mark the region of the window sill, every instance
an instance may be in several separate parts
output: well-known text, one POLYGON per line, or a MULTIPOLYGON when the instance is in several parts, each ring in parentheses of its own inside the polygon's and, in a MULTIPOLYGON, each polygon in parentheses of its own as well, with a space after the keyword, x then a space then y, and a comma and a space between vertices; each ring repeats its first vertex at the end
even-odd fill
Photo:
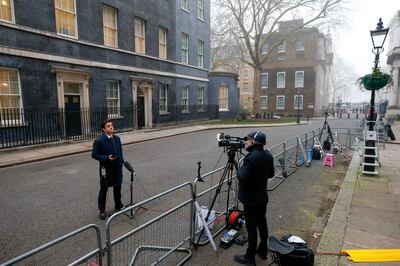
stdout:
POLYGON ((170 112, 162 111, 158 113, 160 114, 159 115, 163 116, 164 115, 170 115, 171 113, 170 112))
POLYGON ((183 110, 182 109, 182 113, 185 114, 189 114, 190 112, 191 111, 183 110))
POLYGON ((15 123, 7 123, 1 122, 0 127, 0 128, 5 129, 17 128, 28 127, 28 124, 23 122, 15 123))
POLYGON ((185 11, 186 13, 190 14, 190 11, 189 10, 184 8, 185 7, 181 7, 181 10, 185 11))
POLYGON ((229 112, 229 109, 219 109, 219 112, 229 112))
POLYGON ((108 119, 116 120, 120 119, 124 119, 124 116, 118 115, 110 115, 109 114, 108 119))
POLYGON ((200 20, 201 22, 205 22, 204 18, 197 17, 199 21, 200 20))
POLYGON ((57 35, 64 37, 73 39, 78 40, 78 38, 79 37, 70 35, 59 33, 57 31, 57 35))
POLYGON ((198 112, 205 112, 205 110, 203 109, 198 109, 198 112))

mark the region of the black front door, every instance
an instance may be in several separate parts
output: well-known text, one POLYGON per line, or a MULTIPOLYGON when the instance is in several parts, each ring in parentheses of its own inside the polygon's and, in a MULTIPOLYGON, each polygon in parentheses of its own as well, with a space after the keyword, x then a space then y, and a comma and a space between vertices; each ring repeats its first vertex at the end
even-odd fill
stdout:
POLYGON ((78 95, 64 95, 65 107, 65 113, 66 133, 67 137, 70 137, 77 136, 81 135, 81 122, 80 101, 80 96, 78 95))
POLYGON ((137 114, 138 128, 143 128, 145 125, 145 105, 144 96, 137 96, 137 114))

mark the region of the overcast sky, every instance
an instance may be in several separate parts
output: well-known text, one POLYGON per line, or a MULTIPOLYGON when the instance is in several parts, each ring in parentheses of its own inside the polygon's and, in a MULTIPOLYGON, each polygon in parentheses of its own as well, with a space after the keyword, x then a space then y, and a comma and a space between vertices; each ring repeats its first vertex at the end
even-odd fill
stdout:
MULTIPOLYGON (((397 10, 400 10, 400 1, 396 0, 351 0, 351 5, 346 13, 347 20, 347 24, 344 28, 335 30, 332 34, 335 49, 335 53, 348 63, 354 65, 354 69, 357 74, 362 75, 370 72, 372 67, 373 67, 374 55, 371 51, 372 49, 372 43, 370 35, 370 30, 376 29, 376 24, 381 16, 385 28, 389 26, 390 21, 394 16, 397 10)), ((386 58, 388 38, 385 42, 385 50, 381 55, 380 66, 383 67, 386 65, 386 58)))
MULTIPOLYGON (((350 0, 351 4, 345 13, 346 25, 332 31, 332 36, 335 55, 336 58, 340 57, 344 63, 351 67, 357 78, 371 72, 374 62, 375 57, 372 51, 373 47, 369 31, 375 29, 379 19, 381 17, 383 22, 383 26, 387 28, 391 20, 400 8, 400 1, 396 0, 350 0)), ((351 91, 344 93, 345 97, 344 101, 369 101, 370 97, 370 92, 361 92, 356 84, 351 91)), ((384 46, 385 49, 380 56, 380 67, 388 72, 388 68, 386 63, 387 59, 386 55, 388 51, 387 49, 388 37, 384 46)), ((380 91, 377 93, 384 93, 384 91, 380 91)))

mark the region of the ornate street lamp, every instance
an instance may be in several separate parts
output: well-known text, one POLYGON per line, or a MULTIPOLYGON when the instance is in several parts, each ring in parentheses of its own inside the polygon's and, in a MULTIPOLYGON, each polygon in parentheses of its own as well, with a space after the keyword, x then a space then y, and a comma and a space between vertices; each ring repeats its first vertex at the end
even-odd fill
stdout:
POLYGON ((365 144, 366 148, 365 150, 364 165, 364 172, 374 173, 375 171, 376 144, 376 131, 374 131, 374 124, 376 119, 374 107, 375 103, 375 91, 383 87, 382 79, 380 73, 378 66, 379 62, 379 55, 385 49, 383 48, 389 29, 387 28, 383 28, 383 23, 381 17, 375 30, 371 30, 370 33, 373 45, 372 51, 375 55, 373 74, 368 77, 370 78, 362 80, 364 87, 371 90, 370 110, 369 119, 368 132, 365 144), (378 84, 380 81, 382 84, 378 84))

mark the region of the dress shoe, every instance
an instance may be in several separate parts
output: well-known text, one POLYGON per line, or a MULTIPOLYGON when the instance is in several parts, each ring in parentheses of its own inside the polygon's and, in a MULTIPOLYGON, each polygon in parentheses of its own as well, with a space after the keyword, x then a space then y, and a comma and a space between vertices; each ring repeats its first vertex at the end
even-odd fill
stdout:
POLYGON ((252 260, 248 258, 245 254, 241 255, 234 255, 234 258, 233 258, 235 262, 243 265, 255 266, 256 265, 255 262, 254 258, 253 260, 252 260))
POLYGON ((117 206, 116 205, 115 211, 118 212, 126 207, 122 204, 117 206))
POLYGON ((266 260, 268 256, 268 251, 262 250, 257 250, 257 254, 262 260, 266 260))
POLYGON ((106 213, 104 211, 100 211, 99 217, 101 220, 105 220, 106 218, 106 213))

